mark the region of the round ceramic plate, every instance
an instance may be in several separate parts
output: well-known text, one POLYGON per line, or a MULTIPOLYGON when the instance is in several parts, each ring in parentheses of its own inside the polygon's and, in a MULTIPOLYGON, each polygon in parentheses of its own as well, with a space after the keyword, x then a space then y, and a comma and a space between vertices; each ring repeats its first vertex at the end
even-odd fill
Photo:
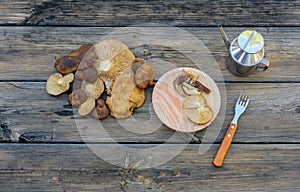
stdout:
POLYGON ((220 109, 221 102, 221 98, 219 90, 216 84, 212 78, 205 73, 199 70, 192 68, 176 68, 164 74, 158 81, 155 86, 153 91, 152 98, 153 107, 155 112, 158 116, 161 121, 167 126, 172 129, 181 132, 195 132, 203 129, 210 125, 216 117, 220 109), (208 123, 201 125, 196 124, 191 122, 187 117, 188 110, 182 108, 184 97, 179 95, 175 89, 173 83, 176 78, 179 74, 183 73, 183 69, 196 74, 199 74, 198 80, 212 91, 208 94, 204 93, 201 94, 206 98, 207 106, 211 107, 213 113, 213 117, 208 123))

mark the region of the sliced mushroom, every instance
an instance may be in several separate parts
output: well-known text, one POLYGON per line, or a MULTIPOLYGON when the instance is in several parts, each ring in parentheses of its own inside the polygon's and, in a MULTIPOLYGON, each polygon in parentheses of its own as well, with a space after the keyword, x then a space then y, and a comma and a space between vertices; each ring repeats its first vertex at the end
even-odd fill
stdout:
POLYGON ((213 113, 212 109, 208 106, 206 104, 206 100, 204 96, 200 95, 194 95, 186 97, 183 103, 183 108, 189 110, 187 114, 188 119, 192 122, 198 124, 204 124, 210 121, 213 117, 213 113))
POLYGON ((99 78, 97 78, 97 80, 93 83, 89 83, 85 81, 82 82, 81 89, 91 97, 95 99, 95 100, 99 98, 104 91, 104 85, 103 81, 99 78))
POLYGON ((94 99, 91 97, 89 97, 85 102, 80 105, 78 109, 78 113, 82 116, 87 116, 95 107, 95 99, 94 99))
POLYGON ((95 45, 95 50, 97 54, 98 58, 96 62, 94 64, 95 69, 98 71, 98 75, 102 78, 105 83, 107 90, 108 94, 112 93, 111 92, 111 88, 116 78, 132 64, 135 58, 135 57, 131 51, 130 51, 126 45, 119 41, 115 40, 104 40, 99 43, 95 45))
POLYGON ((206 99, 201 95, 192 95, 194 96, 190 96, 186 97, 183 103, 183 108, 187 109, 189 108, 193 109, 191 108, 201 108, 206 106, 206 99))
POLYGON ((213 113, 210 107, 206 106, 207 107, 192 109, 191 113, 188 115, 188 119, 192 122, 198 124, 205 124, 209 122, 213 117, 213 113))
POLYGON ((183 92, 187 95, 194 95, 201 94, 198 89, 187 83, 183 83, 181 87, 182 87, 183 92))
POLYGON ((198 80, 199 75, 185 70, 183 70, 183 73, 177 76, 177 77, 174 81, 174 87, 177 92, 182 96, 184 97, 188 95, 193 95, 202 94, 202 92, 206 92, 204 93, 208 94, 210 93, 210 89, 206 87, 201 83, 198 80))
POLYGON ((54 95, 55 96, 60 95, 60 94, 65 92, 70 88, 70 84, 74 79, 74 75, 71 73, 67 75, 63 76, 59 73, 53 73, 48 79, 46 85, 46 90, 50 95, 54 95))

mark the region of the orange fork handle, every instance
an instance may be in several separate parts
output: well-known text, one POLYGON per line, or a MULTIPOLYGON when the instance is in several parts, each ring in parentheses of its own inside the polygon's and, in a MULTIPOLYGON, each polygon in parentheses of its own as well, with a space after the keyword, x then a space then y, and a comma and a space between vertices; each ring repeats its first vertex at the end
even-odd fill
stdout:
POLYGON ((221 167, 225 158, 226 155, 229 149, 235 133, 237 128, 237 125, 233 123, 231 123, 228 128, 220 146, 216 155, 213 161, 213 165, 216 167, 221 167))

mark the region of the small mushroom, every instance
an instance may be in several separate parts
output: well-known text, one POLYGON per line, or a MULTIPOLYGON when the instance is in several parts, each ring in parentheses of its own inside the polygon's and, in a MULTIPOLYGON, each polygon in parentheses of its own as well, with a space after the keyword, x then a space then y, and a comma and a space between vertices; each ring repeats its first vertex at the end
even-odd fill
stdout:
POLYGON ((86 101, 88 97, 86 93, 82 90, 80 89, 76 89, 78 90, 73 91, 69 96, 68 100, 70 104, 74 106, 78 106, 86 101))
POLYGON ((95 99, 94 99, 91 97, 89 97, 85 102, 80 105, 78 109, 78 113, 82 116, 86 116, 90 113, 92 112, 92 111, 95 107, 95 99))
POLYGON ((98 78, 97 70, 92 67, 89 67, 89 68, 82 70, 77 70, 75 74, 75 78, 79 79, 80 80, 84 80, 90 83, 91 83, 95 82, 98 78))
POLYGON ((82 81, 78 79, 75 78, 71 85, 72 92, 73 91, 74 91, 81 88, 82 81))
POLYGON ((111 92, 111 88, 113 84, 116 79, 121 73, 129 68, 133 62, 135 58, 135 57, 125 44, 117 40, 104 40, 99 43, 95 45, 95 50, 97 54, 98 58, 94 64, 95 69, 98 71, 98 75, 102 78, 105 83, 107 90, 108 94, 112 93, 111 92))
POLYGON ((99 78, 96 78, 98 79, 94 82, 93 83, 89 83, 85 81, 82 82, 81 89, 91 97, 95 99, 95 100, 99 98, 104 91, 104 85, 103 81, 99 78))
POLYGON ((60 94, 65 92, 70 88, 70 84, 74 79, 74 75, 71 73, 64 76, 61 75, 63 74, 57 73, 53 73, 48 79, 46 85, 46 90, 50 95, 54 95, 55 96, 60 95, 60 94))
MULTIPOLYGON (((139 65, 136 70, 135 75, 135 82, 138 87, 144 89, 148 87, 149 86, 153 86, 154 84, 153 80, 154 78, 154 69, 148 64, 143 60, 138 62, 139 63, 138 65, 139 65), (143 63, 141 64, 140 64, 141 62, 143 63)), ((137 67, 136 66, 136 64, 133 64, 133 68, 137 67)))
POLYGON ((132 65, 131 66, 132 69, 134 74, 135 74, 137 70, 141 65, 145 63, 145 60, 141 58, 135 58, 132 65))
POLYGON ((77 70, 79 62, 78 62, 76 57, 72 56, 64 56, 56 60, 55 65, 56 68, 59 73, 63 74, 67 74, 72 73, 72 72, 77 70))
POLYGON ((106 118, 109 114, 109 110, 103 99, 100 98, 96 100, 96 106, 95 108, 89 115, 95 118, 95 119, 99 119, 100 120, 106 118))

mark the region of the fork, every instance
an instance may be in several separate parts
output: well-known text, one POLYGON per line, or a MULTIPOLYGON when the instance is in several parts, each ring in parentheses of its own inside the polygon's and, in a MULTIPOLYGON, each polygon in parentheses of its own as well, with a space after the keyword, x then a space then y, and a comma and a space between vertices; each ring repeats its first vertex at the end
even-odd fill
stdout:
POLYGON ((223 163, 225 157, 229 149, 235 133, 238 126, 237 125, 238 120, 239 118, 244 112, 248 105, 250 100, 250 96, 244 95, 246 94, 241 94, 238 99, 235 106, 235 115, 228 128, 220 146, 216 155, 213 161, 213 165, 217 167, 221 167, 223 163))

